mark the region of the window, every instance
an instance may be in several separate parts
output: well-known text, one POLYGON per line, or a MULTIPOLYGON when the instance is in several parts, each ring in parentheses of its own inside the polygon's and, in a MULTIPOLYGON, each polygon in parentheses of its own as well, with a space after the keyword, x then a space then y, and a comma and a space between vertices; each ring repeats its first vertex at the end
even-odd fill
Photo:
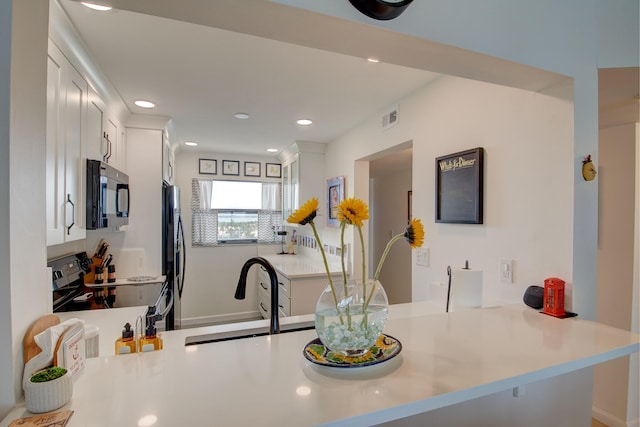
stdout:
POLYGON ((278 243, 276 232, 282 224, 281 201, 280 197, 281 187, 280 183, 270 183, 239 181, 228 181, 193 179, 192 184, 192 245, 197 246, 212 246, 229 243, 278 243))

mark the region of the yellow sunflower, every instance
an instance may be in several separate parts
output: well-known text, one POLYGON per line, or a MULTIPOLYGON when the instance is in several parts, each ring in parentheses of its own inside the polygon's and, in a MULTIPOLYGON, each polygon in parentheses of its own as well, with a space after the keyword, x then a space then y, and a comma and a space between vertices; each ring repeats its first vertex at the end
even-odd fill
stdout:
POLYGON ((306 202, 305 204, 288 217, 287 222, 292 223, 296 223, 301 225, 305 225, 313 221, 316 216, 318 207, 318 199, 314 197, 306 202))
POLYGON ((404 236, 409 243, 412 248, 421 247, 424 241, 424 228, 420 220, 414 218, 407 227, 405 231, 404 236))
POLYGON ((368 207, 362 200, 354 198, 349 198, 343 200, 338 206, 338 219, 341 221, 346 221, 346 223, 362 227, 363 221, 369 219, 368 211, 368 207))

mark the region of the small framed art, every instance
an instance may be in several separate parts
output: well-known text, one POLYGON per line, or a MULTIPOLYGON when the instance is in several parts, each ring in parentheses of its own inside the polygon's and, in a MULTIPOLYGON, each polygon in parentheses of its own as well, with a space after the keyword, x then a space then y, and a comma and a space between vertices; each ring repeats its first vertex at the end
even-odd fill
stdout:
POLYGON ((281 178, 281 164, 270 163, 266 163, 266 177, 277 178, 281 178))
POLYGON ((222 169, 223 167, 222 174, 225 175, 231 175, 238 176, 239 174, 239 161, 226 160, 222 160, 222 169))
POLYGON ((327 226, 339 227, 338 210, 338 206, 344 199, 344 184, 345 178, 342 176, 327 180, 327 226))
POLYGON ((216 175, 217 173, 217 161, 213 159, 199 159, 199 173, 201 174, 205 174, 216 175))
POLYGON ((257 162, 246 162, 245 160, 244 165, 244 175, 247 176, 256 177, 260 177, 261 175, 261 164, 257 162))

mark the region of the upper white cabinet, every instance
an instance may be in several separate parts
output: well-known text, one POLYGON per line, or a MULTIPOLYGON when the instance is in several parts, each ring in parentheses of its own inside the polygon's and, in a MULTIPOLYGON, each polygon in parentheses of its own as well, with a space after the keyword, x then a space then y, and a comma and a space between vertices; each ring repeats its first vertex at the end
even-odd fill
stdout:
POLYGON ((88 94, 88 84, 53 43, 49 40, 47 74, 46 158, 46 200, 47 246, 85 238, 86 234, 85 215, 85 161, 88 94))
POLYGON ((89 92, 87 127, 87 157, 91 159, 104 161, 119 170, 125 172, 126 168, 125 130, 123 126, 114 115, 110 113, 102 99, 90 87, 89 92))
POLYGON ((174 156, 173 152, 171 148, 169 137, 166 129, 163 133, 163 138, 162 165, 163 180, 169 184, 173 184, 174 174, 174 156))
POLYGON ((286 222, 287 217, 308 200, 314 197, 318 198, 319 204, 318 215, 323 216, 325 209, 325 202, 326 180, 324 176, 324 144, 308 142, 296 142, 281 153, 279 157, 282 163, 283 203, 283 215, 286 222))

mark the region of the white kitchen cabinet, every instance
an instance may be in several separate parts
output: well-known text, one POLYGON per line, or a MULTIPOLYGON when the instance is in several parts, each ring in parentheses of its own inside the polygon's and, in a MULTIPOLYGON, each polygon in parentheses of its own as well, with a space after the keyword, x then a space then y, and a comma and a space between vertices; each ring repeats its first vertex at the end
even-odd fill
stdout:
POLYGON ((46 202, 47 246, 85 238, 86 234, 85 201, 85 173, 87 109, 88 97, 88 85, 86 81, 69 62, 50 39, 48 48, 47 81, 46 155, 46 202))
POLYGON ((163 180, 169 184, 173 184, 174 164, 174 156, 167 131, 163 131, 163 146, 162 165, 163 180))
MULTIPOLYGON (((294 316, 314 313, 317 301, 320 295, 327 285, 328 281, 325 275, 301 276, 290 278, 280 271, 276 270, 278 282, 278 308, 280 317, 294 316)), ((271 302, 270 298, 271 290, 270 279, 266 270, 260 266, 258 273, 258 308, 263 318, 270 318, 271 308, 271 302)), ((337 273, 331 276, 335 283, 341 279, 341 274, 337 273)))
POLYGON ((120 171, 126 172, 126 160, 125 131, 124 127, 114 115, 110 113, 104 102, 95 91, 89 88, 89 95, 87 119, 87 157, 91 159, 104 161, 120 171))
POLYGON ((282 163, 283 216, 285 221, 294 211, 311 198, 316 197, 319 202, 318 216, 323 216, 325 208, 325 202, 326 180, 324 176, 324 144, 305 142, 297 142, 281 152, 279 158, 282 163))

